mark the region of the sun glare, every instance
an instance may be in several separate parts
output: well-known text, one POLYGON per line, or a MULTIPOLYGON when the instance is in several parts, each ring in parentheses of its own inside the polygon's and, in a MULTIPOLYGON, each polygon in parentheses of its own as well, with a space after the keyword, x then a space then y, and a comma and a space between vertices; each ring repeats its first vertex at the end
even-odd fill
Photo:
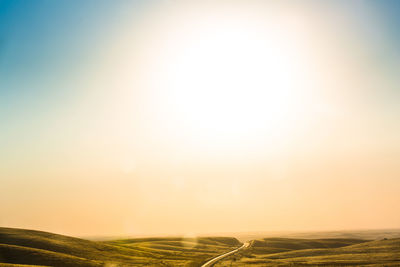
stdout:
MULTIPOLYGON (((200 146, 209 145, 214 148, 223 146, 230 147, 245 140, 256 145, 261 142, 280 143, 303 122, 300 115, 307 107, 307 90, 311 90, 309 61, 306 34, 298 21, 294 20, 292 16, 271 13, 267 20, 264 16, 256 16, 257 12, 237 9, 224 12, 217 12, 215 16, 208 9, 207 12, 197 9, 192 12, 187 10, 184 14, 178 12, 159 22, 150 46, 148 44, 147 72, 152 73, 150 82, 154 98, 159 101, 151 106, 159 107, 159 121, 179 132, 184 132, 184 138, 179 141, 195 143, 200 146)), ((175 132, 174 136, 183 137, 175 132)))

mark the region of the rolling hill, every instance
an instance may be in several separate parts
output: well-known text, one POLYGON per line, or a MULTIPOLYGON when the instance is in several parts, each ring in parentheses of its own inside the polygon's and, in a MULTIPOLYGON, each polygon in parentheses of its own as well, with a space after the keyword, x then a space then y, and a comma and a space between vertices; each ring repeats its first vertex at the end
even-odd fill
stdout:
POLYGON ((9 228, 0 228, 0 264, 18 264, 48 266, 165 266, 198 266, 208 259, 237 247, 240 246, 240 242, 235 238, 226 237, 174 238, 153 238, 125 239, 99 242, 39 231, 9 228))
MULTIPOLYGON (((9 228, 0 228, 0 267, 31 266, 78 266, 86 267, 103 266, 107 267, 124 266, 200 266, 209 259, 239 247, 241 243, 234 237, 210 237, 188 238, 177 237, 120 239, 104 241, 93 241, 40 231, 9 228)), ((215 266, 357 266, 400 266, 400 238, 387 238, 376 240, 371 240, 356 238, 307 238, 270 237, 251 240, 248 247, 217 262, 215 266)))
POLYGON ((249 265, 254 266, 400 266, 400 238, 377 240, 372 241, 357 239, 306 239, 284 238, 263 238, 265 239, 251 241, 249 248, 243 250, 235 255, 229 257, 214 266, 245 266, 249 265))

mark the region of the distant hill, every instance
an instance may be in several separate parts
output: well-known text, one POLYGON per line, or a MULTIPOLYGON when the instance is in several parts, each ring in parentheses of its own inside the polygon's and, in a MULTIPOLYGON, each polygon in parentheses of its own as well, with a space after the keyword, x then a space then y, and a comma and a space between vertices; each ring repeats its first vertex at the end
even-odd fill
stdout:
POLYGON ((354 230, 332 231, 292 231, 282 231, 260 232, 253 232, 231 233, 225 233, 225 235, 233 236, 237 237, 240 241, 244 242, 249 240, 260 239, 267 237, 276 237, 299 238, 315 239, 322 238, 335 238, 356 239, 379 240, 385 238, 400 238, 400 229, 376 229, 374 230, 354 230))
POLYGON ((235 238, 226 237, 174 238, 149 238, 118 240, 103 242, 97 241, 93 241, 61 235, 46 232, 11 228, 0 228, 0 263, 9 264, 21 264, 51 266, 134 266, 198 266, 203 262, 210 258, 230 250, 234 247, 240 246, 240 242, 235 238))

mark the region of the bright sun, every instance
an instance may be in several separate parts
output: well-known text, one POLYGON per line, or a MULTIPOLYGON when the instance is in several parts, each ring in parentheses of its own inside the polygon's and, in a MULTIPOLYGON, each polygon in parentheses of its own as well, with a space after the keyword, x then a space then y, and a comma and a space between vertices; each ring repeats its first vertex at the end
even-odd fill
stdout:
POLYGON ((305 36, 293 21, 279 15, 270 15, 266 20, 264 16, 257 16, 247 10, 236 9, 225 12, 211 12, 197 9, 191 12, 176 12, 157 23, 158 29, 152 39, 152 45, 147 47, 150 56, 146 60, 147 72, 151 74, 150 85, 158 101, 154 106, 159 107, 159 121, 178 132, 185 132, 185 138, 200 145, 209 144, 230 146, 234 143, 250 140, 256 142, 268 136, 271 143, 279 141, 302 123, 299 115, 307 104, 303 96, 311 86, 305 36))

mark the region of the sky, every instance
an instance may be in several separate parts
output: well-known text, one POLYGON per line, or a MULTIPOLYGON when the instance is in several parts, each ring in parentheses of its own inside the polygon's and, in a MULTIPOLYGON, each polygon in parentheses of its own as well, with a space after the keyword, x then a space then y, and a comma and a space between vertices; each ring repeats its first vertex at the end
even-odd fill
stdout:
POLYGON ((34 229, 79 236, 144 235, 202 235, 210 233, 264 231, 305 231, 392 228, 400 228, 400 214, 397 207, 400 202, 400 46, 400 2, 395 0, 311 1, 217 1, 37 0, 0 0, 0 226, 34 229))

